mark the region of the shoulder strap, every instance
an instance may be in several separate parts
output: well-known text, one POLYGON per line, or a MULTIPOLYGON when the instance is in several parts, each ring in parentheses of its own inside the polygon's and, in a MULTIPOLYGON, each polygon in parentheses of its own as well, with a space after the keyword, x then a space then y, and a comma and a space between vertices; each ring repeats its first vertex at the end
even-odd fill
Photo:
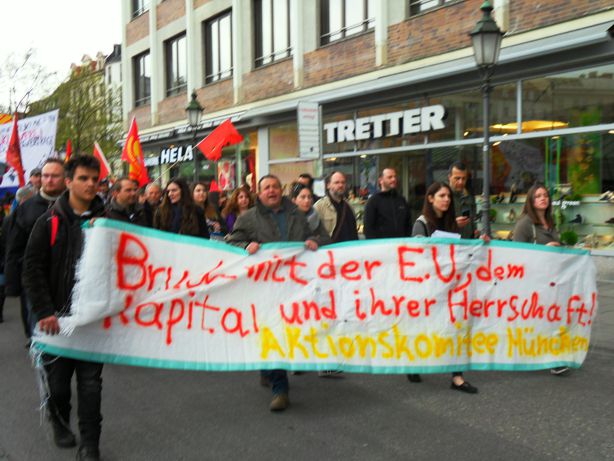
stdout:
POLYGON ((51 221, 51 228, 50 245, 52 248, 55 244, 57 237, 59 222, 59 218, 55 212, 56 211, 52 210, 50 219, 51 221))
POLYGON ((536 226, 533 222, 532 226, 533 242, 535 245, 537 242, 537 237, 536 226))

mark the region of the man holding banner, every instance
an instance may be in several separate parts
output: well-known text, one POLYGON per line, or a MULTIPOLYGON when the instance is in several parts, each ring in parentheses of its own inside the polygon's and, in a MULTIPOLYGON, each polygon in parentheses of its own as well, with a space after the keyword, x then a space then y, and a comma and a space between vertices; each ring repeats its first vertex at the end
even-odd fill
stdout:
MULTIPOLYGON (((256 206, 250 209, 238 218, 234 226, 232 233, 226 236, 226 242, 245 248, 250 255, 256 253, 260 248, 261 243, 284 241, 304 241, 306 248, 313 251, 317 250, 319 245, 326 242, 319 242, 319 237, 312 234, 306 218, 287 197, 282 197, 282 189, 280 180, 274 175, 264 175, 258 183, 258 197, 256 206)), ((261 370, 261 385, 272 386, 273 398, 270 404, 270 411, 283 411, 289 406, 288 390, 289 384, 286 370, 261 370)))
MULTIPOLYGON (((24 261, 23 283, 28 297, 32 304, 32 313, 41 332, 56 336, 60 330, 58 317, 70 314, 70 299, 75 280, 75 268, 82 251, 83 236, 81 226, 83 222, 104 214, 104 204, 96 194, 100 169, 99 161, 91 156, 73 155, 66 165, 66 185, 68 189, 47 212, 36 221, 27 246, 24 261)), ((77 381, 79 426, 81 439, 77 459, 98 460, 102 416, 100 412, 103 364, 43 354, 42 358, 46 379, 49 415, 56 445, 63 448, 76 446, 76 439, 70 428, 71 392, 72 375, 76 373, 77 381)))

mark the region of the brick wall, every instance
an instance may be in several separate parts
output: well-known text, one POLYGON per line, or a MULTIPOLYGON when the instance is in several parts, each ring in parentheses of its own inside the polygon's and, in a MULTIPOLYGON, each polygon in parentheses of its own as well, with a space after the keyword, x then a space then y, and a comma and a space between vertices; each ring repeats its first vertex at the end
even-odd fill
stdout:
POLYGON ((197 94, 199 102, 205 109, 205 114, 229 107, 233 105, 233 79, 228 79, 211 84, 197 90, 197 94))
POLYGON ((304 74, 303 78, 304 86, 309 87, 358 75, 375 69, 375 54, 374 33, 372 31, 361 35, 332 43, 324 47, 304 55, 304 74))
POLYGON ((158 103, 158 118, 161 125, 180 120, 186 120, 187 116, 185 109, 188 104, 186 93, 181 93, 181 94, 165 98, 158 103))
POLYGON ((157 6, 157 30, 172 22, 176 20, 185 16, 185 0, 165 0, 157 6))
POLYGON ((243 102, 251 102, 288 93, 294 91, 294 84, 292 59, 287 59, 280 62, 265 66, 265 67, 255 69, 251 72, 243 76, 243 102))
POLYGON ((128 119, 128 124, 135 116, 139 130, 151 127, 151 109, 150 105, 146 105, 135 108, 129 112, 128 119))
POLYGON ((614 2, 611 0, 556 0, 546 1, 524 0, 515 0, 510 2, 510 25, 508 33, 513 34, 530 30, 578 18, 590 15, 602 11, 614 8, 614 2))
POLYGON ((388 31, 389 36, 388 47, 388 65, 396 65, 426 57, 443 53, 471 46, 471 42, 468 34, 482 16, 479 8, 483 2, 479 0, 468 0, 454 4, 410 18, 399 23, 389 26, 388 31))
POLYGON ((143 38, 147 36, 149 32, 149 10, 147 12, 133 19, 126 27, 126 41, 128 46, 143 38))

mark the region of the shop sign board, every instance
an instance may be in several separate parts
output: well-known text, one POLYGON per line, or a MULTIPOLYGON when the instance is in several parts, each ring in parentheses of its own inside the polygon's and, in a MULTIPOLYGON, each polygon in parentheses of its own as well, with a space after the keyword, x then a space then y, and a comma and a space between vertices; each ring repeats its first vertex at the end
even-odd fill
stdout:
POLYGON ((171 164, 181 162, 193 161, 194 157, 192 145, 172 145, 167 147, 166 147, 161 150, 159 163, 160 165, 167 164, 171 164))
POLYGON ((387 113, 353 119, 337 121, 324 124, 327 144, 354 141, 373 139, 390 136, 396 136, 421 133, 444 129, 445 125, 444 120, 447 113, 443 105, 433 105, 425 107, 387 113))
POLYGON ((298 103, 297 114, 299 141, 299 157, 305 159, 314 159, 320 157, 320 117, 319 104, 315 102, 302 101, 298 103))

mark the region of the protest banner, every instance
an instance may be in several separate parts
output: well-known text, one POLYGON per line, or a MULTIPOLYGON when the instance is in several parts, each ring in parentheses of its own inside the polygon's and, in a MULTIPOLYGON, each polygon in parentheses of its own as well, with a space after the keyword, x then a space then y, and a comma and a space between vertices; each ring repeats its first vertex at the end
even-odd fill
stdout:
MULTIPOLYGON (((59 110, 55 110, 43 114, 18 120, 18 127, 21 155, 21 161, 24 169, 26 182, 32 169, 41 167, 47 158, 54 155, 59 110)), ((11 132, 12 124, 0 125, 0 162, 6 162, 6 152, 8 148, 11 132)), ((6 188, 10 187, 14 188, 19 186, 19 180, 16 173, 13 169, 9 169, 1 181, 1 187, 6 188)))
POLYGON ((301 243, 266 244, 254 255, 225 243, 172 234, 100 218, 86 233, 86 241, 73 297, 72 316, 62 318, 60 336, 36 336, 35 343, 43 351, 75 358, 124 364, 182 369, 223 370, 273 369, 316 370, 338 369, 351 372, 386 373, 425 373, 468 370, 530 370, 563 366, 580 367, 589 347, 591 325, 597 312, 596 272, 588 251, 508 242, 411 238, 344 242, 308 252, 301 243))

